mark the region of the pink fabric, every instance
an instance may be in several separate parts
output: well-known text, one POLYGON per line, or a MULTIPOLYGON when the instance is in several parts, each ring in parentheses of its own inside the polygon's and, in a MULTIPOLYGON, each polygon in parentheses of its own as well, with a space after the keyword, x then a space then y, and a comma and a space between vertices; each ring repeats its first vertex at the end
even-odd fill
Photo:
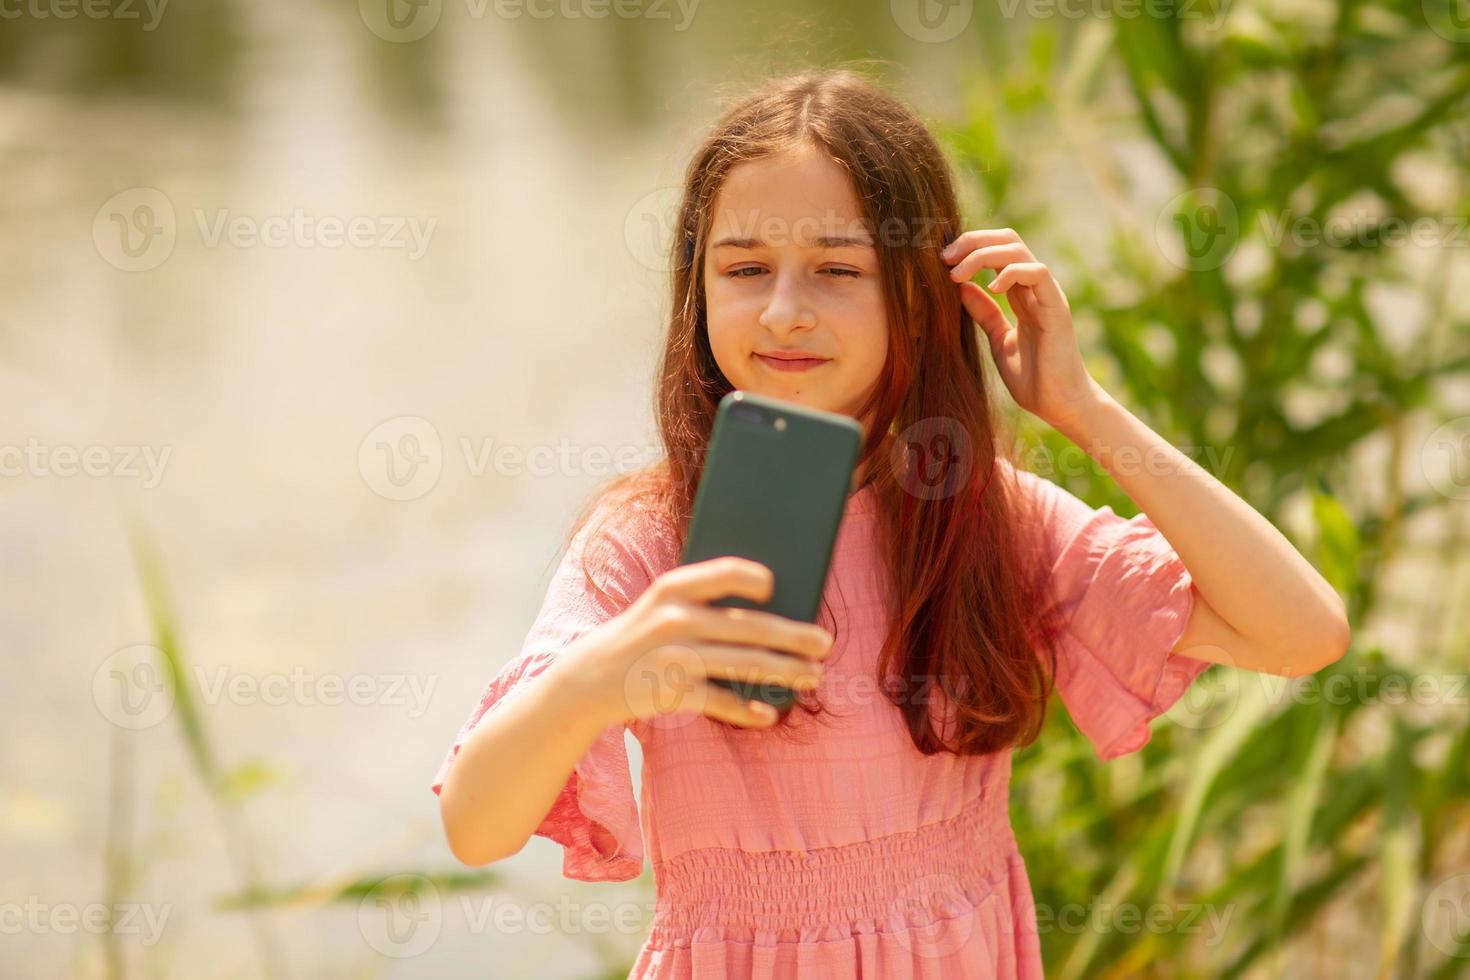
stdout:
MULTIPOLYGON (((565 875, 582 881, 625 880, 639 875, 646 848, 657 890, 653 923, 630 978, 1041 978, 1033 896, 1007 813, 1011 752, 978 757, 925 756, 914 747, 898 709, 877 688, 876 668, 887 608, 875 540, 876 507, 870 486, 849 497, 825 593, 837 639, 818 693, 830 712, 815 718, 798 710, 788 721, 789 732, 733 729, 688 712, 628 725, 644 750, 640 818, 633 795, 621 725, 610 727, 578 766, 536 833, 563 844, 565 875)), ((1001 463, 1037 502, 1058 596, 1069 613, 1058 656, 1057 688, 1067 711, 1104 760, 1135 751, 1149 741, 1149 722, 1166 710, 1208 665, 1170 653, 1194 608, 1191 576, 1146 516, 1124 520, 1106 506, 1096 511, 1057 485, 1001 463)), ((588 546, 583 532, 569 546, 524 648, 489 684, 432 782, 437 794, 463 740, 485 714, 533 680, 566 643, 614 615, 678 560, 673 545, 628 513, 589 561, 611 602, 584 588, 578 558, 588 546)))

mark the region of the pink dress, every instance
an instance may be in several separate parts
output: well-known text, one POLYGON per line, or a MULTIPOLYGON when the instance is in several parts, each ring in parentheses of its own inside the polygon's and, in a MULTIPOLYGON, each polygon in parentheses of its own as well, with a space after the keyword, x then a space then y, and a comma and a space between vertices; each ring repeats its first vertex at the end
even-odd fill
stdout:
MULTIPOLYGON (((899 711, 876 686, 876 669, 886 610, 875 544, 876 503, 870 485, 849 497, 824 595, 838 626, 818 695, 832 710, 816 719, 799 709, 785 724, 815 729, 796 739, 764 730, 730 728, 689 711, 628 724, 644 751, 640 815, 632 787, 622 724, 608 727, 577 767, 536 833, 564 845, 564 876, 588 882, 637 878, 648 856, 657 892, 651 928, 630 978, 1040 978, 1042 971, 1032 893, 1007 813, 1011 752, 983 756, 923 755, 914 747, 899 711)), ((1126 521, 1107 507, 1095 510, 1059 486, 1001 462, 1041 502, 1056 587, 1069 613, 1059 652, 1057 688, 1069 714, 1104 761, 1139 749, 1150 739, 1149 721, 1168 709, 1208 664, 1170 653, 1194 606, 1191 577, 1175 553, 1145 514, 1126 521)), ((534 680, 565 645, 627 607, 654 577, 678 563, 673 544, 625 518, 597 550, 592 572, 616 600, 614 604, 585 588, 576 559, 586 544, 586 529, 570 543, 522 651, 493 677, 432 782, 437 794, 464 738, 487 711, 534 680)))

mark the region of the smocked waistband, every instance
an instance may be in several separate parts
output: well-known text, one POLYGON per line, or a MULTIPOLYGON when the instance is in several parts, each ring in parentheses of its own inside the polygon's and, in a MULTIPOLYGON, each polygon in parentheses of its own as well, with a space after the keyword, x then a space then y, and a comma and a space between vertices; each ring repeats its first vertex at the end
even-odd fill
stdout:
POLYGON ((1004 794, 987 795, 968 804, 956 816, 915 829, 852 844, 801 851, 752 852, 730 848, 691 849, 654 866, 657 897, 649 942, 659 947, 685 941, 699 928, 714 926, 723 930, 784 932, 865 921, 881 922, 904 910, 905 905, 924 905, 937 894, 981 896, 1005 873, 1015 845, 1004 794))

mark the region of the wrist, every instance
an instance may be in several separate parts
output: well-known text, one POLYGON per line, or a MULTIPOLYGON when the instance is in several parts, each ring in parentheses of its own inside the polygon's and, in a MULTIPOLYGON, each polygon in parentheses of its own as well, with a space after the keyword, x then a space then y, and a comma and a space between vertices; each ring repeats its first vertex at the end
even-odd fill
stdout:
POLYGON ((1090 429, 1101 416, 1113 403, 1112 397, 1089 376, 1084 393, 1070 401, 1065 409, 1055 413, 1055 418, 1047 420, 1052 427, 1076 444, 1081 445, 1087 440, 1090 429))
POLYGON ((623 720, 608 701, 606 684, 600 682, 589 660, 588 648, 580 642, 574 642, 559 653, 551 666, 547 668, 548 694, 554 710, 573 722, 599 732, 611 725, 623 720))

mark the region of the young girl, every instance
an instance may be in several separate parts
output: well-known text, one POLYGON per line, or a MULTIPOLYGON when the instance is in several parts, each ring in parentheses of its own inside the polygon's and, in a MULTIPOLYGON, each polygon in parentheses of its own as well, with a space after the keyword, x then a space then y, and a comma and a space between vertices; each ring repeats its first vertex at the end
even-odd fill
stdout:
POLYGON ((523 650, 492 679, 434 778, 448 841, 458 859, 476 866, 516 853, 534 833, 563 845, 565 876, 586 881, 634 879, 649 857, 657 891, 652 924, 631 976, 868 978, 1041 976, 1033 897, 1006 811, 1012 749, 1034 740, 1052 686, 1103 761, 1140 749, 1161 715, 1211 662, 1290 676, 1316 670, 1342 656, 1350 636, 1340 597, 1266 520, 1109 397, 1084 369, 1063 290, 1011 229, 961 233, 949 169, 930 133, 910 111, 855 74, 838 70, 778 80, 730 110, 698 148, 687 171, 673 258, 673 307, 656 400, 665 463, 616 481, 582 514, 523 650), (676 568, 717 403, 736 388, 853 416, 867 435, 816 625, 707 603, 722 596, 770 597, 770 570, 734 556, 676 568), (1125 520, 1013 465, 991 410, 975 323, 1013 400, 1088 450, 1147 514, 1125 520), (801 702, 783 716, 706 681, 720 676, 795 687, 801 702), (624 741, 627 728, 643 746, 642 814, 635 805, 624 741), (987 290, 970 281, 982 268, 1000 270, 987 290), (1017 321, 1004 316, 992 294, 1005 294, 1017 321))

